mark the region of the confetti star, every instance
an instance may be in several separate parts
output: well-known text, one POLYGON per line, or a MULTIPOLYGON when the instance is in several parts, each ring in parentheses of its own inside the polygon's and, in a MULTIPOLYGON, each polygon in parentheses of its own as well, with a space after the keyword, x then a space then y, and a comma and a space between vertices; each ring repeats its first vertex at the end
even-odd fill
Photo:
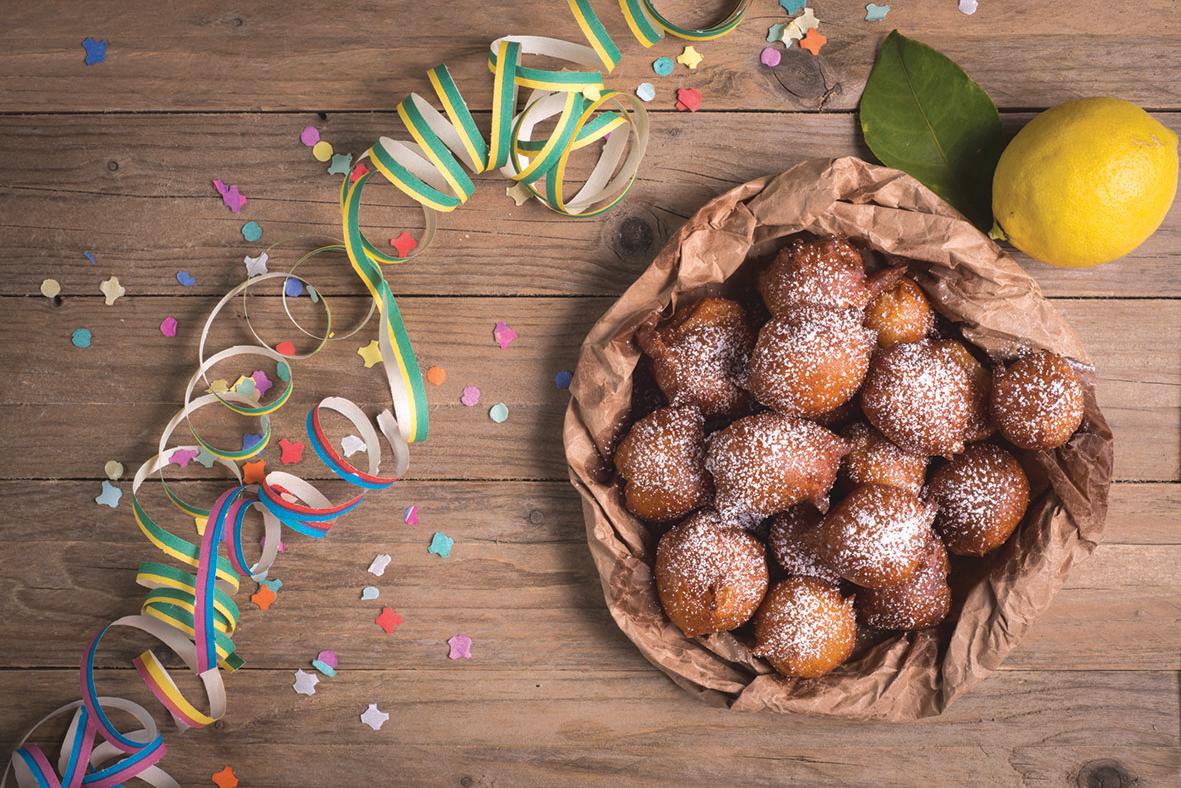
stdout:
POLYGON ((169 463, 177 465, 182 468, 186 468, 191 461, 197 458, 199 454, 199 450, 190 448, 178 448, 173 450, 169 456, 169 463))
POLYGON ((302 669, 295 670, 295 680, 292 686, 296 693, 308 696, 314 695, 316 691, 315 688, 319 681, 319 677, 315 674, 307 672, 302 669))
POLYGON ((243 482, 246 484, 261 484, 265 477, 265 460, 259 460, 257 461, 244 463, 242 468, 243 472, 243 482))
POLYGON ((693 88, 678 88, 676 107, 678 111, 685 111, 696 112, 702 106, 702 99, 699 91, 693 88))
POLYGON ((820 21, 815 15, 812 8, 807 7, 802 14, 792 21, 803 34, 810 30, 818 28, 820 21))
POLYGON ((349 177, 350 183, 354 183, 362 177, 370 172, 369 168, 363 162, 357 164, 350 173, 349 177))
POLYGON ((285 465, 288 464, 295 464, 301 462, 304 445, 298 442, 292 442, 285 439, 280 439, 279 444, 281 452, 280 462, 285 465))
POLYGON ((493 336, 494 340, 502 350, 508 348, 511 343, 518 338, 518 333, 506 323, 501 320, 494 325, 493 336))
POLYGON ((284 294, 288 297, 297 297, 301 295, 305 292, 305 285, 303 281, 294 277, 289 277, 284 282, 284 294))
POLYGON ((95 498, 95 502, 101 505, 105 505, 113 509, 118 507, 122 494, 121 489, 107 480, 103 480, 101 494, 95 498))
POLYGON ((255 370, 250 377, 254 382, 256 389, 260 395, 264 395, 273 385, 264 370, 255 370))
POLYGON ((408 232, 403 230, 398 236, 390 240, 390 244, 395 250, 398 257, 405 258, 416 248, 418 244, 416 239, 408 232))
POLYGON ((471 650, 472 642, 471 638, 462 634, 457 634, 448 639, 449 651, 448 657, 452 660, 472 658, 471 650))
POLYGON ((790 48, 792 43, 801 39, 805 33, 798 25, 794 19, 785 27, 782 39, 786 47, 790 48))
POLYGON ((357 352, 363 359, 365 368, 371 368, 382 361, 380 348, 377 340, 373 340, 368 344, 359 348, 357 352))
POLYGON ((239 782, 232 768, 228 765, 221 770, 211 775, 212 782, 220 788, 237 788, 239 782))
POLYGON ((362 588, 361 595, 361 600, 368 601, 378 599, 380 594, 379 589, 375 586, 366 586, 362 588))
POLYGON ((506 195, 513 199, 516 206, 519 207, 528 202, 533 197, 532 193, 526 184, 519 182, 506 187, 506 195))
POLYGON ((283 584, 282 580, 278 578, 268 578, 260 581, 260 584, 265 587, 276 593, 282 588, 283 584))
POLYGON ((268 254, 264 251, 258 257, 245 256, 243 261, 246 267, 248 277, 251 277, 267 273, 267 263, 269 258, 268 254))
POLYGON ((818 56, 822 47, 825 45, 828 39, 817 29, 811 29, 800 43, 801 48, 807 49, 813 56, 818 56))
POLYGON ((375 576, 383 576, 384 572, 390 563, 392 559, 389 554, 379 554, 375 556, 367 571, 375 576))
POLYGON ((977 0, 959 0, 958 7, 960 12, 966 15, 973 15, 977 9, 977 0))
POLYGON ((787 14, 794 15, 798 13, 804 7, 806 0, 780 0, 780 4, 787 14))
POLYGON ((355 435, 349 435, 341 440, 342 450, 347 458, 360 451, 365 451, 367 447, 364 441, 355 435))
POLYGON ((352 158, 352 154, 347 154, 333 153, 330 164, 327 170, 328 174, 348 174, 351 166, 352 158))
POLYGON ((113 276, 101 283, 99 288, 105 297, 105 304, 109 306, 113 305, 117 299, 125 295, 126 291, 121 285, 117 277, 113 276))
POLYGON ((103 63, 105 60, 106 52, 109 42, 106 40, 97 40, 89 36, 81 42, 85 52, 84 64, 88 66, 103 63))
POLYGON ((247 201, 246 197, 240 193, 237 185, 226 186, 220 179, 215 179, 212 183, 215 188, 222 198, 225 205, 235 214, 239 213, 247 201))
POLYGON ((684 47, 682 54, 677 56, 676 60, 687 67, 691 70, 696 70, 698 66, 704 57, 691 45, 684 47))
POLYGON ((361 721, 375 731, 381 730, 380 729, 390 717, 389 713, 381 712, 375 704, 369 704, 367 710, 359 716, 361 721))
POLYGON ((865 20, 872 22, 881 21, 885 19, 890 9, 889 4, 879 5, 871 2, 866 5, 866 13, 865 20))
POLYGON ((249 451, 263 442, 263 435, 260 433, 244 433, 242 440, 242 451, 249 451))
POLYGON ((783 41, 787 25, 786 23, 778 23, 772 25, 768 28, 767 41, 769 43, 774 43, 779 41, 783 41))
POLYGON ((395 629, 404 621, 403 617, 397 613, 392 608, 384 607, 375 619, 375 623, 388 634, 392 634, 395 629))
POLYGON ((428 548, 428 552, 439 556, 446 559, 450 555, 454 540, 441 532, 435 532, 428 548))
POLYGON ((265 585, 260 585, 258 589, 250 598, 251 600, 260 610, 267 611, 272 604, 276 601, 277 595, 271 588, 265 585))
POLYGON ((204 449, 202 449, 195 459, 200 464, 207 468, 211 468, 215 458, 211 453, 204 449))

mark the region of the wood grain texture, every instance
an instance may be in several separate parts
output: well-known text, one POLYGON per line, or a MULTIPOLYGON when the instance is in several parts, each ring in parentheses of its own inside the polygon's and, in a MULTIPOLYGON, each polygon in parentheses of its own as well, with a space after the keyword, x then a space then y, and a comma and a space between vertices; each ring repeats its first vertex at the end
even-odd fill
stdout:
MULTIPOLYGON (((389 270, 423 364, 446 367, 447 383, 430 389, 432 438, 414 451, 411 478, 368 501, 318 544, 292 535, 277 566, 285 585, 270 612, 258 611, 241 591, 243 671, 229 677, 230 714, 211 729, 180 736, 161 718, 170 749, 166 765, 185 785, 207 785, 210 774, 231 763, 245 786, 400 785, 913 785, 1174 786, 1180 773, 1181 523, 1181 211, 1175 205, 1159 232, 1125 260, 1088 271, 1061 271, 1016 256, 1077 329, 1099 368, 1101 403, 1116 432, 1116 477, 1104 538, 999 671, 936 719, 905 725, 733 712, 701 705, 649 665, 610 619, 586 545, 580 501, 566 479, 559 432, 567 397, 552 384, 553 373, 572 366, 587 329, 700 204, 734 185, 812 157, 867 155, 853 112, 879 42, 893 26, 956 59, 997 101, 1009 134, 1047 105, 1086 95, 1120 95, 1181 132, 1181 32, 1172 0, 1123 1, 1085 9, 1074 3, 988 0, 969 18, 953 3, 895 3, 885 24, 864 22, 864 1, 830 0, 815 5, 829 42, 820 58, 790 51, 775 71, 756 64, 768 25, 785 19, 774 0, 759 0, 735 35, 699 46, 706 59, 699 72, 655 79, 650 60, 681 51, 672 40, 644 52, 624 34, 613 0, 592 0, 626 54, 610 84, 626 90, 653 81, 652 143, 634 191, 618 210, 597 221, 561 221, 538 205, 513 207, 498 176, 483 177, 471 203, 441 220, 436 245, 411 265, 389 270), (341 674, 308 699, 291 691, 292 673, 325 647, 341 654, 341 674), (677 86, 699 87, 706 106, 693 117, 671 111, 677 86), (444 641, 457 631, 473 636, 475 660, 449 662, 444 641), (373 701, 392 715, 381 733, 362 726, 358 715, 373 701), (392 637, 372 623, 382 604, 406 616, 392 637), (457 539, 449 560, 425 552, 435 529, 457 539), (490 336, 496 320, 510 322, 521 337, 503 352, 490 336), (379 551, 395 558, 382 579, 364 571, 379 551), (484 390, 480 407, 467 409, 457 399, 469 383, 484 390), (501 399, 511 407, 507 424, 492 424, 486 409, 501 399), (408 504, 421 506, 419 526, 401 522, 408 504), (358 600, 365 584, 381 587, 379 602, 358 600)), ((125 498, 116 512, 95 504, 104 461, 118 457, 130 472, 148 455, 195 365, 195 332, 215 298, 243 278, 242 257, 284 237, 339 234, 335 182, 296 139, 312 123, 340 150, 360 153, 380 134, 403 136, 391 106, 408 91, 427 91, 423 70, 446 60, 484 128, 491 82, 484 64, 487 42, 510 31, 581 39, 564 3, 497 3, 322 3, 264 0, 248 3, 8 3, 0 34, 0 618, 0 760, 34 719, 76 696, 81 641, 100 624, 138 608, 135 566, 159 555, 134 528, 125 498), (228 213, 209 184, 214 177, 239 185, 250 201, 241 216, 228 213), (86 34, 111 40, 106 64, 84 67, 79 43, 86 34), (104 307, 97 285, 117 274, 129 295, 104 307), (68 335, 80 325, 95 331, 90 350, 72 349, 68 335), (264 225, 263 243, 245 244, 239 229, 250 218, 264 225), (63 283, 57 304, 36 294, 46 276, 63 283), (162 338, 157 325, 169 313, 181 321, 177 339, 162 338), (178 269, 197 276, 194 288, 178 285, 178 269)), ((365 370, 355 352, 369 331, 295 367, 295 400, 275 418, 276 437, 299 437, 304 408, 324 393, 347 393, 373 413, 386 404, 378 370, 365 370)), ((100 691, 137 698, 160 716, 128 664, 143 642, 114 634, 101 658, 100 691)), ((381 243, 422 219, 391 187, 367 191, 364 226, 381 243)), ((313 265, 308 276, 327 294, 357 294, 353 276, 338 258, 313 265)), ((189 467, 176 488, 198 502, 223 489, 217 473, 189 467)), ((725 1, 661 0, 660 9, 701 21, 725 1)), ((272 298, 250 301, 268 338, 288 339, 272 298)), ((248 425, 219 415, 198 422, 210 436, 235 442, 248 425)), ((236 303, 215 330, 214 347, 245 339, 236 303)), ((192 534, 149 481, 144 503, 179 532, 192 534)), ((362 299, 334 298, 338 329, 358 315, 362 299)), ((305 298, 295 306, 313 328, 321 326, 305 298)), ((295 258, 284 246, 270 267, 282 271, 295 258)), ((323 477, 308 460, 295 472, 323 477)))
MULTIPOLYGON (((148 456, 164 423, 177 408, 195 364, 198 329, 215 299, 140 296, 107 308, 97 298, 67 298, 60 307, 45 298, 5 299, 10 317, 0 328, 0 364, 10 373, 0 379, 0 444, 11 448, 0 456, 0 478, 88 478, 97 476, 107 459, 117 458, 129 467, 148 456), (84 351, 69 346, 69 335, 78 325, 91 328, 95 343, 84 351), (176 315, 182 327, 176 339, 161 336, 158 326, 165 315, 176 315), (102 440, 79 441, 79 424, 101 424, 102 440)), ((552 383, 555 371, 573 368, 579 346, 590 326, 611 303, 611 298, 403 298, 400 304, 423 366, 440 365, 450 372, 446 384, 429 390, 433 436, 416 452, 410 473, 414 478, 566 479, 560 428, 568 397, 552 383), (492 342, 492 328, 499 319, 509 322, 521 337, 503 351, 492 342), (466 384, 480 387, 484 400, 475 408, 462 407, 458 397, 466 384), (500 400, 510 405, 509 421, 496 425, 487 416, 488 407, 500 400)), ((1059 300, 1055 302, 1077 329, 1099 371, 1101 405, 1116 434, 1116 478, 1123 480, 1177 481, 1181 443, 1181 300, 1059 300)), ((364 368, 354 350, 376 335, 367 333, 333 346, 306 365, 295 363, 296 395, 273 420, 277 436, 302 433, 302 414, 327 391, 322 381, 336 381, 331 390, 372 406, 387 406, 383 375, 364 368)), ((223 347, 248 339, 238 306, 226 313, 209 347, 223 347)), ((257 306, 265 337, 287 338, 277 298, 257 306)), ((215 414, 203 424, 223 424, 236 448, 242 432, 254 430, 253 421, 215 414)), ((219 376, 232 380, 254 369, 235 366, 219 376)))
MULTIPOLYGON (((243 257, 274 241, 308 235, 340 237, 338 184, 298 141, 299 129, 312 122, 340 149, 359 154, 382 134, 393 133, 400 123, 393 113, 337 114, 324 121, 308 113, 290 115, 0 116, 0 159, 6 163, 0 194, 8 208, 0 218, 0 294, 35 295, 45 276, 58 278, 66 295, 95 294, 99 280, 114 273, 133 294, 222 294, 244 277, 243 257), (210 185, 213 177, 237 184, 250 200, 241 215, 229 213, 210 185), (265 231, 261 244, 245 244, 239 230, 247 219, 259 220, 265 231), (193 272, 198 284, 186 289, 174 278, 178 269, 193 272), (83 261, 82 250, 93 250, 99 262, 93 268, 83 261)), ((435 245, 412 263, 389 271, 396 293, 424 295, 617 295, 630 285, 669 236, 704 202, 733 186, 813 157, 868 156, 853 116, 770 113, 653 114, 652 141, 635 189, 619 209, 598 220, 561 221, 537 202, 519 208, 503 193, 507 182, 497 175, 482 176, 474 198, 459 210, 441 217, 435 245)), ((1088 271, 1056 269, 1015 254, 1049 296, 1181 297, 1181 277, 1176 276, 1174 252, 1181 240, 1181 208, 1174 206, 1161 229, 1129 257, 1088 271)), ((388 184, 367 189, 363 220, 367 233, 378 244, 422 223, 421 211, 388 184)), ((357 292, 355 278, 345 265, 313 267, 314 281, 323 292, 357 292)), ((271 270, 288 269, 296 257, 276 251, 271 270)), ((1014 133, 1031 115, 1006 115, 1006 130, 1014 133)), ((1158 114, 1159 120, 1181 133, 1181 114, 1158 114)))
MULTIPOLYGON (((1178 690, 1177 674, 1161 672, 1009 672, 981 685, 940 718, 907 725, 873 722, 851 723, 815 717, 745 714, 701 705, 655 671, 604 671, 592 679, 581 673, 547 670, 502 672, 486 669, 478 659, 428 670, 343 670, 337 679, 321 681, 313 698, 296 695, 290 687, 297 659, 285 670, 247 671, 229 678, 230 713, 212 729, 171 736, 168 764, 186 785, 202 785, 211 773, 230 763, 245 785, 302 786, 364 784, 355 778, 366 773, 387 784, 478 785, 628 784, 779 785, 791 782, 869 786, 1055 784, 1104 762, 1144 785, 1168 785, 1179 764, 1175 701, 1178 690), (372 702, 392 715, 379 733, 362 726, 357 717, 372 702)), ((63 671, 0 672, 0 696, 13 697, 10 713, 0 723, 0 745, 12 741, 21 727, 41 715, 45 703, 65 702, 75 690, 71 676, 63 671)), ((100 671, 97 684, 112 694, 136 691, 133 671, 100 671)))
MULTIPOLYGON (((256 587, 248 582, 236 597, 245 611, 236 641, 251 667, 286 667, 310 633, 346 656, 354 668, 379 669, 395 658, 409 669, 434 664, 442 644, 457 626, 479 642, 482 663, 499 670, 635 670, 645 665, 641 656, 617 630, 603 604, 599 580, 586 549, 579 499, 566 483, 407 482, 385 496, 369 500, 319 544, 290 534, 274 574, 285 581, 276 605, 263 614, 246 600, 256 587), (372 622, 383 604, 392 606, 407 619, 391 639, 372 622), (425 552, 435 528, 457 539, 452 558, 444 560, 425 552), (371 558, 385 552, 395 559, 381 580, 365 572, 371 558), (407 527, 401 520, 402 509, 414 502, 420 506, 421 524, 407 527), (383 589, 380 602, 359 602, 360 588, 371 583, 383 589)), ((132 522, 126 502, 115 512, 92 504, 98 482, 2 482, 0 506, 43 511, 53 506, 60 527, 49 530, 40 522, 15 523, 8 530, 0 560, 0 642, 19 639, 27 648, 0 653, 0 668, 69 666, 87 634, 113 618, 133 612, 144 591, 133 584, 139 561, 160 559, 132 522), (56 623, 50 631, 38 626, 47 619, 56 623)), ((1157 544, 1153 523, 1118 515, 1133 494, 1159 512, 1177 508, 1177 485, 1117 485, 1108 537, 1094 555, 1073 570, 1064 588, 1025 643, 1008 658, 1004 669, 1089 670, 1179 670, 1181 590, 1175 582, 1175 567, 1181 560, 1181 543, 1157 544), (1096 631, 1118 631, 1124 643, 1117 649, 1096 631)), ((153 489, 144 498, 145 507, 180 535, 195 538, 194 528, 153 489)), ((206 506, 222 487, 213 481, 176 484, 181 495, 206 506)), ((101 665, 126 665, 126 658, 103 655, 101 665)))
MULTIPOLYGON (((429 92, 423 71, 443 61, 452 69, 470 107, 488 107, 492 84, 485 65, 488 43, 505 34, 549 35, 580 43, 585 41, 564 3, 555 3, 542 15, 529 3, 483 4, 470 0, 441 5, 400 0, 382 5, 380 14, 364 3, 329 8, 308 0, 269 0, 235 8, 207 0, 188 4, 163 27, 155 5, 106 0, 79 7, 63 2, 15 4, 0 35, 0 111, 291 110, 385 109, 409 91, 429 92), (87 34, 111 39, 106 63, 87 69, 79 42, 87 34)), ((769 26, 788 19, 773 2, 757 2, 744 25, 725 39, 699 45, 705 60, 696 74, 677 74, 703 91, 707 109, 846 110, 856 105, 879 43, 892 27, 917 37, 959 63, 1003 107, 1043 107, 1083 95, 1118 95, 1154 109, 1179 107, 1173 76, 1181 66, 1181 30, 1166 22, 1176 10, 1169 0, 1111 2, 1101 14, 1083 14, 1065 0, 1030 4, 1009 0, 982 3, 972 18, 958 13, 955 3, 894 4, 886 23, 867 24, 861 0, 830 0, 815 7, 829 42, 818 59, 795 47, 772 72, 757 63, 769 26), (1116 26, 1126 46, 1098 46, 1096 39, 1116 26)), ((683 43, 670 39, 646 51, 628 34, 615 2, 598 0, 593 4, 625 54, 608 84, 628 89, 654 77, 649 64, 656 56, 679 54, 683 43)), ((710 21, 705 9, 726 7, 727 3, 662 0, 658 7, 675 18, 698 23, 710 21)), ((670 78, 661 82, 657 106, 672 110, 670 78)))

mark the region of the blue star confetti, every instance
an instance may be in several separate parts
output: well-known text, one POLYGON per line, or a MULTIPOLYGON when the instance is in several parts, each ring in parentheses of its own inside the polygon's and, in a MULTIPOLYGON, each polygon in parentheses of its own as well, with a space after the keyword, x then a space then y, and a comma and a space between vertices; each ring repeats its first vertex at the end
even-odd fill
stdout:
POLYGON ((122 490, 107 480, 103 480, 101 493, 95 498, 95 502, 101 505, 105 505, 113 509, 118 507, 122 494, 122 490))
POLYGON ((105 59, 108 42, 107 40, 97 40, 89 36, 81 42, 85 52, 84 64, 88 66, 103 63, 105 59))
POLYGON ((865 20, 873 22, 884 20, 890 10, 889 4, 881 5, 870 3, 865 6, 866 10, 865 20))

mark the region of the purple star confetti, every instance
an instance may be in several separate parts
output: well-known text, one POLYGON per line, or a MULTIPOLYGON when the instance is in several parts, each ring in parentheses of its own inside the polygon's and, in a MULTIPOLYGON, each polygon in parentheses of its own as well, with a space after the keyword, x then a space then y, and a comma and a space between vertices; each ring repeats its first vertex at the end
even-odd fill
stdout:
POLYGON ((472 658, 471 650, 472 642, 471 638, 462 634, 457 634, 448 639, 449 651, 448 657, 452 660, 472 658))
POLYGON ((260 397, 264 395, 273 385, 265 371, 261 370, 256 370, 251 374, 251 378, 260 397))
POLYGON ((186 468, 190 462, 198 456, 200 450, 185 448, 179 448, 172 451, 169 457, 169 463, 174 464, 182 468, 186 468))
POLYGON ((240 193, 237 185, 226 186, 220 179, 214 179, 212 183, 215 188, 221 196, 225 204, 235 214, 239 213, 247 201, 246 197, 240 193))

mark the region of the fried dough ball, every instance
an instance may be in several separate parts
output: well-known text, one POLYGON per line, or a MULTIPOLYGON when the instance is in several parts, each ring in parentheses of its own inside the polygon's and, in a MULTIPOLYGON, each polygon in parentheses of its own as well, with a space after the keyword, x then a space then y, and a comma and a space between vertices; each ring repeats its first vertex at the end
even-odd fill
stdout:
POLYGON ((847 427, 842 433, 851 448, 843 459, 839 476, 843 487, 850 489, 863 484, 880 484, 898 487, 917 496, 923 486, 928 459, 924 456, 906 452, 889 441, 878 432, 864 423, 858 422, 847 427))
POLYGON ((755 655, 765 657, 778 672, 788 677, 817 678, 826 674, 844 662, 851 654, 857 638, 856 616, 852 598, 844 598, 836 587, 817 578, 803 576, 789 578, 775 585, 769 593, 755 616, 755 655))
POLYGON ((811 417, 812 420, 834 431, 838 428, 850 422, 861 415, 855 398, 830 411, 811 417))
POLYGON ((857 593, 855 605, 865 623, 877 629, 910 630, 929 628, 942 622, 949 613, 951 605, 951 590, 947 579, 950 572, 947 550, 941 540, 931 532, 921 563, 908 579, 898 584, 878 589, 865 589, 857 593))
POLYGON ((743 373, 755 340, 755 335, 745 310, 737 302, 722 298, 706 298, 680 311, 664 326, 646 326, 637 332, 637 342, 653 361, 653 371, 657 384, 672 405, 696 405, 707 420, 737 416, 749 406, 749 395, 738 386, 736 381, 743 373))
POLYGON ((1072 368, 1061 356, 1045 351, 1025 356, 994 375, 991 402, 992 419, 1006 439, 1018 447, 1033 450, 1053 449, 1066 443, 1081 424, 1084 414, 1084 395, 1082 383, 1072 368))
POLYGON ((716 489, 716 507, 724 522, 750 526, 801 501, 810 500, 821 512, 828 509, 828 497, 846 446, 842 439, 815 423, 770 411, 765 411, 738 420, 708 438, 706 450, 706 467, 713 477, 716 489))
POLYGON ((827 237, 813 240, 798 239, 780 251, 773 263, 759 274, 757 283, 758 289, 771 313, 776 316, 786 313, 798 306, 808 304, 832 308, 848 308, 863 309, 872 296, 866 285, 866 278, 860 253, 843 238, 827 237))
POLYGON ((928 497, 939 507, 934 526, 943 538, 948 550, 956 555, 983 556, 1003 545, 1022 520, 1029 501, 1029 486, 1027 477, 1017 459, 1010 453, 995 445, 983 443, 972 445, 934 473, 928 487, 928 497))
POLYGON ((865 588, 880 588, 904 581, 914 572, 922 558, 935 514, 935 506, 902 489, 883 485, 871 484, 856 488, 824 517, 821 528, 820 557, 846 579, 865 588))
POLYGON ((704 432, 702 414, 694 407, 670 407, 657 410, 636 422, 619 444, 614 457, 615 467, 625 481, 624 492, 625 505, 634 514, 643 519, 658 521, 677 519, 708 503, 713 491, 712 481, 704 466, 704 432))
POLYGON ((837 310, 814 306, 802 306, 771 320, 762 327, 750 359, 748 388, 759 402, 785 413, 809 416, 824 414, 844 404, 855 395, 867 372, 874 344, 873 332, 862 325, 860 312, 849 309, 837 310))
POLYGON ((950 456, 962 451, 971 413, 971 382, 963 367, 944 350, 940 350, 932 341, 899 344, 879 351, 874 355, 861 392, 861 407, 870 423, 889 440, 906 451, 927 456, 937 455, 950 456))
POLYGON ((722 526, 716 512, 704 509, 669 530, 658 542, 655 564, 656 586, 662 606, 671 621, 688 637, 733 630, 751 618, 764 597, 768 583, 768 572, 763 545, 753 536, 741 529, 722 526))
POLYGON ((900 343, 917 342, 927 337, 934 327, 934 313, 922 289, 911 279, 902 276, 891 288, 880 294, 867 306, 865 313, 865 325, 877 331, 877 344, 886 349, 900 343))
POLYGON ((812 504, 801 503, 773 518, 767 540, 767 545, 777 564, 789 575, 798 575, 814 577, 835 584, 840 581, 840 575, 822 561, 819 555, 820 527, 822 516, 812 504))
POLYGON ((967 349, 960 341, 948 339, 936 341, 935 345, 961 366, 968 376, 970 389, 970 411, 964 441, 970 443, 983 440, 993 434, 996 430, 989 413, 989 403, 992 386, 992 375, 967 349))

